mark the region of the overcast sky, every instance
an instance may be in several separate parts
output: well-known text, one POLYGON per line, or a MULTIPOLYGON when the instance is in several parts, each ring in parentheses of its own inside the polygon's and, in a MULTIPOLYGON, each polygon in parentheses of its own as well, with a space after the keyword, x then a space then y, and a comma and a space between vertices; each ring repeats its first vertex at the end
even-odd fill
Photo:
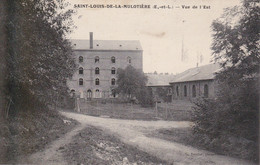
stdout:
POLYGON ((74 39, 89 39, 89 32, 94 32, 94 39, 101 40, 139 40, 143 48, 143 60, 144 72, 158 72, 179 73, 189 68, 196 66, 198 55, 203 55, 203 61, 200 65, 209 64, 211 57, 211 53, 210 46, 212 42, 212 32, 210 27, 213 20, 219 17, 223 12, 223 8, 238 5, 240 1, 238 0, 175 0, 94 0, 69 0, 72 6, 75 4, 122 4, 136 5, 140 4, 151 5, 168 5, 181 8, 167 9, 99 9, 77 8, 77 13, 74 17, 74 21, 77 29, 68 37, 74 39), (210 7, 210 9, 182 9, 182 5, 190 6, 191 8, 195 5, 199 7, 205 5, 210 7), (187 58, 185 61, 181 61, 182 44, 182 40, 187 58))

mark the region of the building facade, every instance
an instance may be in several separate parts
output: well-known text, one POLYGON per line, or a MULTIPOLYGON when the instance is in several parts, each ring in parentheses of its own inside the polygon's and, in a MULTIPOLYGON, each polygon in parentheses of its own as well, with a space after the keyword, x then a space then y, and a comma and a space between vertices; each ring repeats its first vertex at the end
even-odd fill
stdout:
POLYGON ((212 80, 201 80, 186 82, 171 83, 172 91, 174 91, 173 98, 173 99, 178 100, 190 100, 195 98, 202 97, 208 98, 208 97, 212 98, 215 97, 216 88, 215 90, 216 84, 215 86, 215 82, 212 78, 212 80))
POLYGON ((71 79, 66 82, 71 92, 75 93, 75 94, 81 98, 89 99, 96 98, 105 98, 116 97, 112 91, 116 86, 117 76, 116 78, 118 68, 125 69, 128 65, 132 65, 133 67, 142 71, 143 69, 143 56, 142 58, 143 51, 141 45, 139 41, 126 41, 104 40, 93 40, 93 33, 90 33, 90 40, 71 40, 73 47, 73 55, 78 66, 78 69, 71 79))
POLYGON ((207 65, 190 69, 176 76, 175 80, 171 82, 170 83, 172 90, 172 99, 175 100, 190 100, 201 97, 210 98, 214 98, 216 94, 217 90, 217 83, 215 80, 215 73, 219 71, 221 69, 220 68, 219 64, 210 64, 208 65, 207 65))
POLYGON ((146 85, 151 91, 155 101, 160 102, 171 102, 172 98, 172 89, 170 84, 168 83, 172 81, 173 81, 175 77, 174 75, 166 74, 146 74, 146 75, 148 79, 147 85, 146 85))

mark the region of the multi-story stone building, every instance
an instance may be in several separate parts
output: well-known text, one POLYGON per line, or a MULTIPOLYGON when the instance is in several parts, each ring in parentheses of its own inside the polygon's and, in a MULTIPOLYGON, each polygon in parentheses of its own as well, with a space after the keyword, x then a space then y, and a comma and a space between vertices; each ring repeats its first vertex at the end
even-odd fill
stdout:
POLYGON ((117 81, 116 73, 119 68, 125 69, 128 65, 132 65, 133 67, 142 71, 143 69, 143 64, 142 55, 143 51, 141 45, 139 41, 135 41, 103 40, 93 40, 93 34, 91 31, 89 40, 71 40, 73 47, 73 55, 77 64, 78 64, 78 69, 71 79, 67 81, 68 88, 81 98, 89 99, 94 98, 104 98, 115 97, 115 95, 112 95, 112 90, 116 85, 116 79, 117 81))

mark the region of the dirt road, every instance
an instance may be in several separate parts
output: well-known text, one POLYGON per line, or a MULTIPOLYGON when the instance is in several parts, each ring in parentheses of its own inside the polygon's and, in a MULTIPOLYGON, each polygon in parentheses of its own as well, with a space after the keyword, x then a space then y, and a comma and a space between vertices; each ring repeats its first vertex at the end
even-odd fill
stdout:
POLYGON ((70 142, 75 135, 85 128, 85 125, 80 124, 77 126, 71 131, 65 134, 64 137, 59 138, 59 139, 52 142, 47 149, 44 150, 31 155, 30 157, 22 158, 18 161, 20 165, 21 164, 30 164, 47 165, 45 164, 52 165, 66 165, 68 164, 65 160, 62 155, 61 148, 62 147, 70 142))
MULTIPOLYGON (((215 154, 207 151, 195 149, 195 148, 186 146, 179 143, 171 142, 156 138, 148 137, 144 135, 156 129, 167 128, 174 128, 189 127, 193 124, 189 122, 163 121, 148 121, 126 120, 104 118, 88 116, 80 114, 65 112, 60 112, 65 116, 76 120, 80 122, 81 126, 78 127, 73 131, 67 134, 64 139, 54 144, 55 147, 46 152, 41 154, 46 154, 45 159, 48 155, 52 157, 61 145, 59 144, 68 143, 71 137, 84 127, 84 125, 90 125, 98 127, 107 132, 115 135, 118 137, 125 143, 136 146, 140 149, 149 153, 161 159, 173 164, 178 165, 185 165, 190 164, 194 165, 201 164, 208 164, 231 165, 243 165, 252 164, 252 163, 242 160, 220 155, 215 154)), ((59 160, 56 160, 56 163, 62 164, 62 158, 58 156, 59 160)), ((48 160, 52 160, 49 157, 48 160)))

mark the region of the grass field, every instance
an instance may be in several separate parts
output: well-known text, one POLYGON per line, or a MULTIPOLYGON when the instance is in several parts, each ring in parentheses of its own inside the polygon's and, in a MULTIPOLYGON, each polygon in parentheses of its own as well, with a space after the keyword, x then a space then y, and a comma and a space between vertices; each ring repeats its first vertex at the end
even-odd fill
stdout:
POLYGON ((85 102, 81 101, 80 104, 81 113, 89 115, 98 116, 108 117, 113 118, 125 119, 146 120, 167 120, 182 121, 186 121, 191 119, 192 104, 188 102, 165 103, 159 103, 157 104, 157 108, 155 107, 149 107, 145 108, 140 106, 141 105, 126 103, 119 103, 107 102, 103 102, 96 100, 97 101, 85 102))
POLYGON ((192 130, 192 128, 172 128, 170 129, 162 129, 156 130, 147 134, 147 136, 166 140, 184 144, 184 145, 191 146, 195 148, 206 150, 222 155, 225 155, 237 158, 244 159, 257 163, 259 163, 258 158, 257 150, 258 148, 256 144, 247 140, 239 138, 240 137, 233 137, 229 136, 229 142, 223 141, 223 139, 218 139, 217 144, 215 140, 215 144, 209 145, 202 142, 201 140, 207 136, 202 137, 195 135, 192 130))

